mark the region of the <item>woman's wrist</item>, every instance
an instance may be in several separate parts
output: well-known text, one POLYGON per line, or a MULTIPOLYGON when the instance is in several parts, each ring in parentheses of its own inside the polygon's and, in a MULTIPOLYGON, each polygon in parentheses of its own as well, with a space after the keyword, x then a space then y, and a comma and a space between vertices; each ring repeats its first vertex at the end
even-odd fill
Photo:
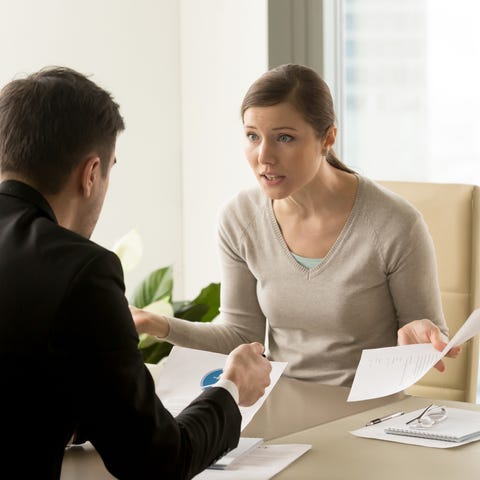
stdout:
POLYGON ((168 336, 170 328, 169 329, 169 324, 168 320, 165 316, 161 315, 152 315, 152 330, 155 336, 162 339, 168 336))
POLYGON ((136 329, 139 334, 147 334, 159 337, 160 338, 165 338, 169 333, 170 328, 168 320, 165 316, 146 310, 139 309, 134 306, 129 306, 136 329))

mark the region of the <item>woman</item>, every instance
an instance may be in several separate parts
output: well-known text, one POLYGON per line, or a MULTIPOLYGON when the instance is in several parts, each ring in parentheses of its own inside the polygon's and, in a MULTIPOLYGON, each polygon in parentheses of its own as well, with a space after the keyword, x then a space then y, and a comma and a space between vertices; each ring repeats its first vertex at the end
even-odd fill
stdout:
POLYGON ((268 357, 273 360, 288 362, 286 375, 337 385, 351 385, 362 349, 391 346, 400 343, 433 342, 437 348, 443 348, 442 334, 448 334, 442 311, 433 244, 421 214, 403 199, 348 168, 336 157, 333 148, 337 131, 332 98, 325 82, 310 68, 289 63, 264 73, 248 90, 241 107, 245 136, 245 154, 261 187, 242 192, 222 209, 219 226, 219 241, 222 270, 221 313, 219 320, 211 324, 201 324, 163 317, 132 309, 138 331, 154 334, 178 345, 227 353, 241 343, 266 340, 268 357))

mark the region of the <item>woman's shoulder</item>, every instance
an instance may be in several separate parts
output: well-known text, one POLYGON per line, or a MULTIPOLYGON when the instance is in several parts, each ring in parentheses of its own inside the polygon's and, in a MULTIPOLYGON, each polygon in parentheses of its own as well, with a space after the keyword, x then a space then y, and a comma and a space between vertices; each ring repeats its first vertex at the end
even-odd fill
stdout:
POLYGON ((381 223, 392 221, 399 225, 409 224, 417 222, 422 216, 418 209, 405 198, 389 189, 380 182, 364 177, 359 177, 362 187, 364 210, 373 219, 381 223))
POLYGON ((220 217, 221 221, 228 221, 233 219, 238 222, 242 223, 248 223, 261 212, 266 210, 268 199, 259 187, 251 187, 241 191, 224 203, 220 209, 220 217))
POLYGON ((253 228, 256 230, 262 226, 266 226, 265 217, 268 213, 268 199, 259 187, 252 187, 241 191, 232 198, 225 202, 220 209, 218 219, 218 224, 220 236, 230 239, 235 242, 241 242, 245 235, 253 228))
POLYGON ((406 199, 379 182, 363 178, 362 181, 364 188, 362 215, 363 222, 359 222, 363 229, 362 234, 369 235, 380 252, 389 268, 396 268, 399 259, 409 255, 414 251, 419 255, 423 255, 428 251, 432 252, 433 246, 428 227, 420 211, 406 199))

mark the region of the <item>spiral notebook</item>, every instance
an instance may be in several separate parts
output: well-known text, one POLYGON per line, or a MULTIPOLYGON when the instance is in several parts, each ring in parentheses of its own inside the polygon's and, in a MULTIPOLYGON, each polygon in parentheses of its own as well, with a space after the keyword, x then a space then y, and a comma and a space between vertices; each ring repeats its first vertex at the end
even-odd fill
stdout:
POLYGON ((467 440, 480 439, 480 411, 476 411, 451 408, 447 408, 447 418, 443 421, 428 428, 413 428, 406 425, 406 421, 414 418, 420 414, 422 410, 416 411, 390 421, 388 426, 384 429, 385 433, 397 435, 415 437, 452 442, 463 442, 467 440))

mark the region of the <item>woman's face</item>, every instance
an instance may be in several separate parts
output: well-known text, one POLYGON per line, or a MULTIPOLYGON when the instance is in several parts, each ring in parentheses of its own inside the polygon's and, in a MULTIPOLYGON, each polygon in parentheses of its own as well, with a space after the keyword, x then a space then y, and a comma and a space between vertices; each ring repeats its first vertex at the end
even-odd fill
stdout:
POLYGON ((324 140, 319 139, 311 125, 305 121, 300 113, 288 102, 266 107, 250 107, 244 112, 245 153, 251 167, 264 192, 272 199, 280 199, 285 198, 305 188, 310 184, 315 177, 323 160, 327 146, 324 140))

